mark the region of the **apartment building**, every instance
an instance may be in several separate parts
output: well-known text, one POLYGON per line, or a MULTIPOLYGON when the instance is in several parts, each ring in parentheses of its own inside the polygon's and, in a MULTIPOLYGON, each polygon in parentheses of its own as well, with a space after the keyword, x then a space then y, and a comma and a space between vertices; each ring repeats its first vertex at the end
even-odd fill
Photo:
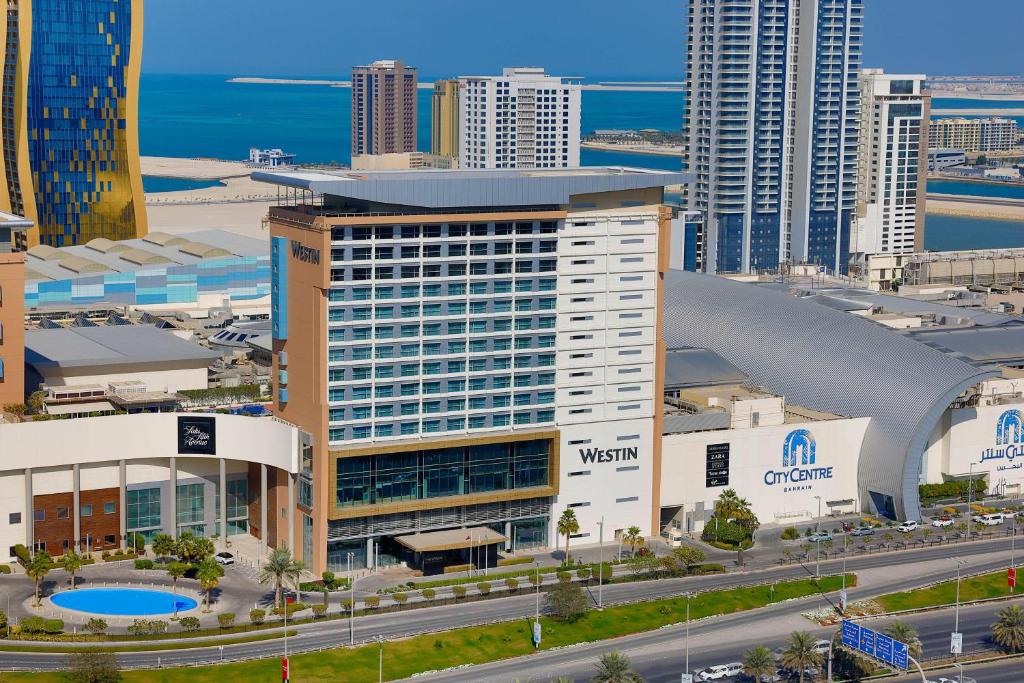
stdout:
POLYGON ((501 76, 460 77, 459 152, 460 168, 495 169, 554 168, 578 167, 580 163, 581 92, 579 84, 563 78, 546 75, 541 68, 505 68, 501 76))
POLYGON ((355 66, 352 70, 352 96, 351 155, 382 154, 412 152, 417 150, 417 70, 397 60, 378 60, 367 66, 355 66))
POLYGON ((1010 151, 1016 147, 1018 136, 1016 120, 1005 118, 946 118, 931 122, 929 129, 928 144, 930 149, 947 148, 962 149, 969 152, 983 152, 1010 151))
POLYGON ((439 80, 434 83, 434 87, 431 97, 431 154, 441 157, 448 157, 457 159, 459 155, 459 121, 460 111, 459 84, 458 80, 439 80))

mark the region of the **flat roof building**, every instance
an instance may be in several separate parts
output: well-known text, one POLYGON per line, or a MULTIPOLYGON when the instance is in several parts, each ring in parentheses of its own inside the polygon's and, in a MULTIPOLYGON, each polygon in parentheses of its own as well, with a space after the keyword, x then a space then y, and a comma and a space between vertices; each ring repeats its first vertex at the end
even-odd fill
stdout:
POLYGON ((397 60, 378 60, 367 66, 354 66, 352 70, 351 136, 352 140, 351 155, 400 153, 417 151, 417 72, 415 67, 410 67, 397 60))

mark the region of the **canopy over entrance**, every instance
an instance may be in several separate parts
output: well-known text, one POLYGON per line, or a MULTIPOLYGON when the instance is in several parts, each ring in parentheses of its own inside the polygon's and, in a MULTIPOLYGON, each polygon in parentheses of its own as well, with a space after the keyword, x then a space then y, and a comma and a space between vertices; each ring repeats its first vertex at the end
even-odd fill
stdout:
POLYGON ((507 537, 487 527, 473 527, 414 534, 410 535, 395 537, 395 541, 414 552, 436 552, 462 549, 508 542, 507 537))

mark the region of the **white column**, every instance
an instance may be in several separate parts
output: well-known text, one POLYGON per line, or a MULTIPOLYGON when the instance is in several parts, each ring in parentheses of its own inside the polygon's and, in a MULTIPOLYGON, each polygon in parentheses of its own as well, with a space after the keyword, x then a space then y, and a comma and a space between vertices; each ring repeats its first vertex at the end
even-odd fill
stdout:
MULTIPOLYGON (((80 515, 80 471, 79 464, 75 463, 73 466, 73 503, 72 509, 73 519, 73 529, 74 546, 79 552, 83 552, 81 544, 80 515)), ((88 548, 83 551, 88 552, 88 548)))
POLYGON ((119 521, 120 545, 121 550, 125 551, 127 547, 127 527, 126 494, 126 460, 119 460, 119 521))
POLYGON ((177 538, 176 505, 176 495, 177 480, 176 457, 169 457, 169 512, 170 519, 164 522, 165 531, 174 538, 177 538))
POLYGON ((32 472, 32 468, 26 468, 24 476, 25 482, 25 512, 26 545, 31 552, 34 545, 34 506, 32 472))
POLYGON ((367 538, 367 555, 366 566, 369 570, 375 567, 374 546, 374 537, 367 538))
POLYGON ((513 549, 512 528, 512 522, 505 522, 504 529, 505 529, 504 534, 507 539, 504 548, 506 552, 513 549))
POLYGON ((268 514, 267 493, 267 466, 261 463, 260 468, 260 527, 262 543, 264 550, 268 547, 269 541, 268 514))
POLYGON ((289 550, 295 555, 294 532, 295 488, 294 476, 290 473, 287 473, 287 521, 288 527, 287 534, 289 550))
POLYGON ((227 493, 226 480, 226 460, 223 458, 219 458, 219 473, 220 479, 219 483, 220 491, 220 508, 219 512, 221 518, 220 531, 223 547, 227 548, 227 514, 226 497, 227 493))

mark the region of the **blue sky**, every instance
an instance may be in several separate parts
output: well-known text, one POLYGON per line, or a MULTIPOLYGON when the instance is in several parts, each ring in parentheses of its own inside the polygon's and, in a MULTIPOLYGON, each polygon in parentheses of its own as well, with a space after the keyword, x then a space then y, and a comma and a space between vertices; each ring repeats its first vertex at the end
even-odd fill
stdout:
MULTIPOLYGON (((150 0, 146 3, 145 72, 344 77, 352 65, 380 58, 399 58, 417 66, 424 77, 493 73, 506 65, 538 65, 561 75, 656 79, 678 78, 682 68, 684 0, 517 0, 513 3, 489 0, 178 0, 150 0)), ((1024 0, 865 0, 866 26, 863 64, 898 71, 934 74, 1023 74, 1020 33, 1024 20, 1024 0)))

